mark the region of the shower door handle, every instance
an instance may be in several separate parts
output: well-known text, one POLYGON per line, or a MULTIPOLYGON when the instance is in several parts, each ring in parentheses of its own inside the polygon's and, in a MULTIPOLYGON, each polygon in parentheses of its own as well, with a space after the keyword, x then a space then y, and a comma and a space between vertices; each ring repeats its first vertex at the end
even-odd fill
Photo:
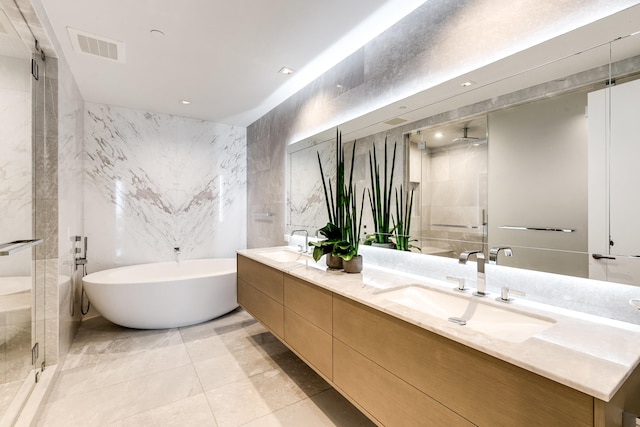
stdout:
POLYGON ((18 240, 1 244, 0 245, 0 256, 8 256, 12 254, 32 247, 38 245, 44 241, 41 239, 30 239, 28 240, 18 240))
POLYGON ((615 260, 616 258, 611 256, 607 256, 599 254, 592 254, 592 257, 597 260, 604 259, 611 260, 615 260))

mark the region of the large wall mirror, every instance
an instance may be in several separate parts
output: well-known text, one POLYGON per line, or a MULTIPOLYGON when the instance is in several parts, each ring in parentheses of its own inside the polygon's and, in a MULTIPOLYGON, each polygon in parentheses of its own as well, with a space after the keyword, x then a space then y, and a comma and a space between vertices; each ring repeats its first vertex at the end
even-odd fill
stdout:
MULTIPOLYGON (((359 123, 357 119, 340 127, 348 149, 356 141, 356 178, 359 188, 367 187, 369 180, 368 153, 375 145, 380 159, 386 138, 389 152, 397 142, 398 156, 394 178, 396 184, 415 190, 411 234, 422 253, 456 258, 462 250, 510 246, 515 256, 498 260, 502 264, 529 269, 640 285, 640 227, 636 218, 640 201, 640 194, 634 187, 636 166, 640 157, 640 138, 635 128, 640 112, 640 34, 634 34, 505 77, 497 75, 493 81, 470 86, 451 95, 439 95, 429 99, 419 108, 399 113, 397 120, 359 123)), ((312 234, 327 222, 318 162, 319 155, 328 177, 335 166, 334 128, 291 145, 288 150, 287 229, 306 228, 312 234)), ((364 223, 371 230, 370 212, 365 212, 364 223)))

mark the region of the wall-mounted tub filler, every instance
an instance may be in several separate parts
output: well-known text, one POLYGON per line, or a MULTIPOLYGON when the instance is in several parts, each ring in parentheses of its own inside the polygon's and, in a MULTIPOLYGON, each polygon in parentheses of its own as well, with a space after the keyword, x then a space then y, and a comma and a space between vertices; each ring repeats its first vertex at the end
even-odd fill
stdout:
POLYGON ((486 290, 485 281, 485 257, 483 252, 479 250, 473 250, 471 251, 465 251, 460 254, 459 259, 459 264, 466 264, 468 260, 471 255, 475 255, 477 262, 477 290, 472 295, 484 297, 489 294, 486 290))

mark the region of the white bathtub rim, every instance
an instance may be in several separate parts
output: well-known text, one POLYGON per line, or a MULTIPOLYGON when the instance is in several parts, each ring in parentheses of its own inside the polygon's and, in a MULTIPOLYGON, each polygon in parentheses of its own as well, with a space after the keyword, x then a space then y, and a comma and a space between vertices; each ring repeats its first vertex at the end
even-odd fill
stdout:
POLYGON ((33 280, 32 276, 4 276, 0 278, 0 296, 16 294, 31 291, 32 287, 33 280))
POLYGON ((141 264, 106 270, 87 276, 90 280, 85 280, 85 290, 95 309, 106 319, 121 326, 138 329, 163 329, 181 327, 200 323, 223 315, 238 307, 236 285, 236 258, 218 258, 216 259, 192 260, 183 261, 184 269, 177 269, 177 264, 172 262, 141 264), (186 274, 196 264, 196 274, 186 274), (169 272, 161 267, 168 267, 169 272))
POLYGON ((230 274, 235 274, 237 269, 235 258, 206 258, 204 259, 182 260, 178 263, 173 261, 137 264, 126 266, 111 268, 91 273, 82 278, 83 282, 99 284, 103 286, 116 285, 120 285, 124 283, 133 284, 143 284, 151 282, 161 283, 170 282, 178 280, 195 279, 206 277, 230 274), (168 274, 162 275, 150 275, 147 273, 151 272, 158 274, 157 270, 150 270, 149 267, 157 269, 165 266, 170 267, 178 267, 183 265, 196 264, 194 263, 210 264, 212 265, 217 264, 215 270, 208 270, 196 273, 189 273, 181 272, 177 275, 168 274), (136 271, 145 273, 139 276, 132 275, 125 278, 115 276, 136 271), (232 264, 224 267, 224 263, 232 264), (219 265, 223 265, 222 269, 219 265))

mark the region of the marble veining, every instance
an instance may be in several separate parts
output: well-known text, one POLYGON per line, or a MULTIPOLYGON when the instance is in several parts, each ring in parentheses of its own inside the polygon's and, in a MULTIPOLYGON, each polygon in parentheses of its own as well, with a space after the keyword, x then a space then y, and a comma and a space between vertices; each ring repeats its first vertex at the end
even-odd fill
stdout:
POLYGON ((85 222, 90 240, 94 241, 94 270, 118 265, 168 260, 174 260, 173 247, 180 247, 184 258, 199 258, 232 255, 234 249, 244 246, 245 226, 241 220, 246 214, 246 134, 243 128, 198 120, 90 103, 86 103, 85 124, 86 151, 85 164, 85 222))

